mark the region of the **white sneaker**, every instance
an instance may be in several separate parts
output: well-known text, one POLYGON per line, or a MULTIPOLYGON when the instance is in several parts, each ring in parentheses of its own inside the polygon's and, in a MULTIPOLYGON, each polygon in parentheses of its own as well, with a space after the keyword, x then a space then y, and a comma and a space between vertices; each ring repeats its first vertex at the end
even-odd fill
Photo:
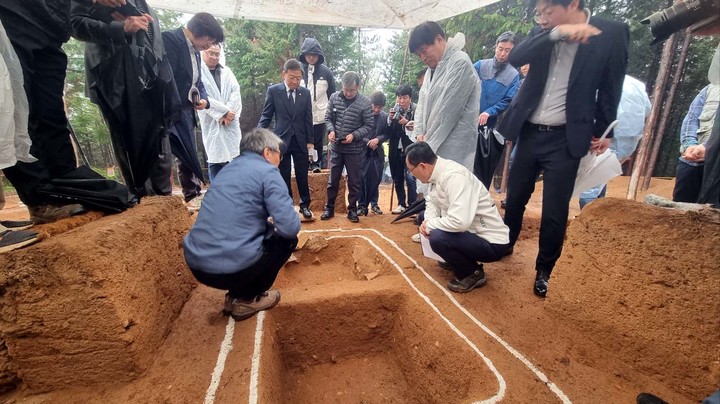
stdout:
POLYGON ((390 212, 393 214, 399 214, 405 211, 407 209, 404 206, 400 205, 398 205, 398 207, 390 212))
POLYGON ((421 241, 421 234, 419 233, 415 233, 417 234, 412 235, 411 240, 416 243, 420 243, 421 241))

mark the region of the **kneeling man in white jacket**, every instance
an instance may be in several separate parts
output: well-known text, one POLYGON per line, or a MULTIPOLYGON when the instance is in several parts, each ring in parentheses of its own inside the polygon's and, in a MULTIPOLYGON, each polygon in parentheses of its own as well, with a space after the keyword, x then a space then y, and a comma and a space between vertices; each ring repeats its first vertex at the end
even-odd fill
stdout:
POLYGON ((504 257, 510 248, 509 241, 509 229, 504 223, 488 191, 471 171, 456 162, 438 157, 426 142, 418 142, 406 147, 406 164, 411 174, 428 186, 424 219, 419 228, 420 233, 429 239, 433 251, 445 260, 440 265, 452 270, 456 277, 447 284, 450 290, 456 292, 468 292, 487 283, 482 263, 497 261, 504 257))

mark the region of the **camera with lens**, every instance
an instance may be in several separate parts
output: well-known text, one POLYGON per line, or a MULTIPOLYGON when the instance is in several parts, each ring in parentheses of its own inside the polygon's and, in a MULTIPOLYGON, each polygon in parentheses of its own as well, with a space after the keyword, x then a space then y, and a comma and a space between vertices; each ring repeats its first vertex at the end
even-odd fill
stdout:
POLYGON ((391 120, 398 121, 402 118, 403 115, 405 115, 405 111, 399 104, 395 104, 395 106, 391 109, 395 112, 391 120))
POLYGON ((650 26, 653 37, 652 45, 659 43, 666 39, 674 33, 690 26, 706 18, 720 15, 720 0, 684 0, 668 8, 657 12, 642 20, 641 23, 650 26))

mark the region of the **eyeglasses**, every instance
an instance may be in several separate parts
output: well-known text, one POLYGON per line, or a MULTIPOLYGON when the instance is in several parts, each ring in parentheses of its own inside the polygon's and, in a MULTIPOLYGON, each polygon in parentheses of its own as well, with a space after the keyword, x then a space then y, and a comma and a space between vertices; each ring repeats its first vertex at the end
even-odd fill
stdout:
POLYGON ((413 174, 414 170, 418 168, 421 165, 419 164, 415 166, 410 169, 409 172, 411 174, 413 174))
POLYGON ((534 20, 536 23, 540 23, 541 19, 547 21, 552 15, 556 8, 555 4, 550 6, 546 6, 541 10, 535 10, 534 15, 534 20))

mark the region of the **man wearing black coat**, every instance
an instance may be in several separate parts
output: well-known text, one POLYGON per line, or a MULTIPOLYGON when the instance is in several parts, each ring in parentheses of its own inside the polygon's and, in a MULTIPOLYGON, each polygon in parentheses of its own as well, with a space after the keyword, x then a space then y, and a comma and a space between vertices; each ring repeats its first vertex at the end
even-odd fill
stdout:
POLYGON ((262 128, 268 128, 275 117, 274 133, 282 139, 284 143, 282 159, 279 166, 280 173, 287 185, 289 194, 292 198, 291 177, 291 157, 294 164, 295 173, 300 199, 300 211, 305 219, 312 219, 313 215, 309 208, 311 202, 308 181, 308 168, 309 164, 308 151, 313 145, 311 140, 313 131, 312 118, 312 103, 308 89, 299 86, 302 79, 302 67, 299 61, 295 59, 288 59, 283 66, 283 82, 269 87, 267 91, 264 107, 258 125, 262 128))
POLYGON ((584 0, 538 0, 535 4, 535 18, 539 25, 532 29, 528 38, 513 49, 508 61, 514 66, 532 65, 528 75, 505 115, 499 129, 501 134, 518 145, 509 179, 505 220, 510 230, 511 246, 517 241, 522 225, 523 213, 533 191, 537 175, 543 171, 543 201, 538 255, 536 261, 536 276, 533 290, 536 295, 544 297, 547 291, 550 274, 562 251, 570 200, 580 159, 590 151, 600 154, 609 146, 612 133, 603 141, 598 140, 610 123, 615 120, 627 65, 629 30, 626 24, 590 17, 589 11, 584 8, 584 0))
POLYGON ((113 14, 114 8, 88 4, 85 0, 73 0, 71 12, 72 35, 76 38, 86 42, 85 58, 87 85, 86 91, 93 102, 99 106, 108 124, 117 160, 126 183, 137 196, 150 195, 168 195, 172 193, 171 175, 172 161, 168 131, 177 116, 172 114, 173 107, 178 112, 179 102, 171 68, 166 57, 157 16, 144 0, 125 0, 139 12, 140 16, 113 14), (134 72, 122 72, 125 66, 107 66, 118 62, 120 54, 136 46, 136 51, 145 53, 146 58, 150 57, 157 79, 147 84, 149 91, 139 91, 132 84, 117 78, 134 72), (135 178, 139 168, 132 165, 155 165, 149 171, 149 178, 135 178), (113 99, 119 93, 124 94, 122 112, 120 117, 111 104, 118 101, 113 99), (150 150, 136 150, 146 147, 150 150))
POLYGON ((184 158, 194 161, 178 161, 178 169, 184 197, 190 211, 199 209, 201 198, 201 188, 202 174, 194 171, 190 165, 196 165, 196 170, 200 168, 197 160, 197 148, 194 130, 197 125, 195 109, 200 110, 209 108, 208 98, 201 77, 201 64, 200 51, 208 49, 212 44, 219 43, 224 40, 224 34, 222 28, 214 17, 207 13, 197 13, 188 21, 187 26, 163 32, 162 37, 168 59, 170 63, 181 103, 179 120, 172 126, 171 133, 179 139, 185 139, 192 150, 188 151, 190 155, 184 158))

